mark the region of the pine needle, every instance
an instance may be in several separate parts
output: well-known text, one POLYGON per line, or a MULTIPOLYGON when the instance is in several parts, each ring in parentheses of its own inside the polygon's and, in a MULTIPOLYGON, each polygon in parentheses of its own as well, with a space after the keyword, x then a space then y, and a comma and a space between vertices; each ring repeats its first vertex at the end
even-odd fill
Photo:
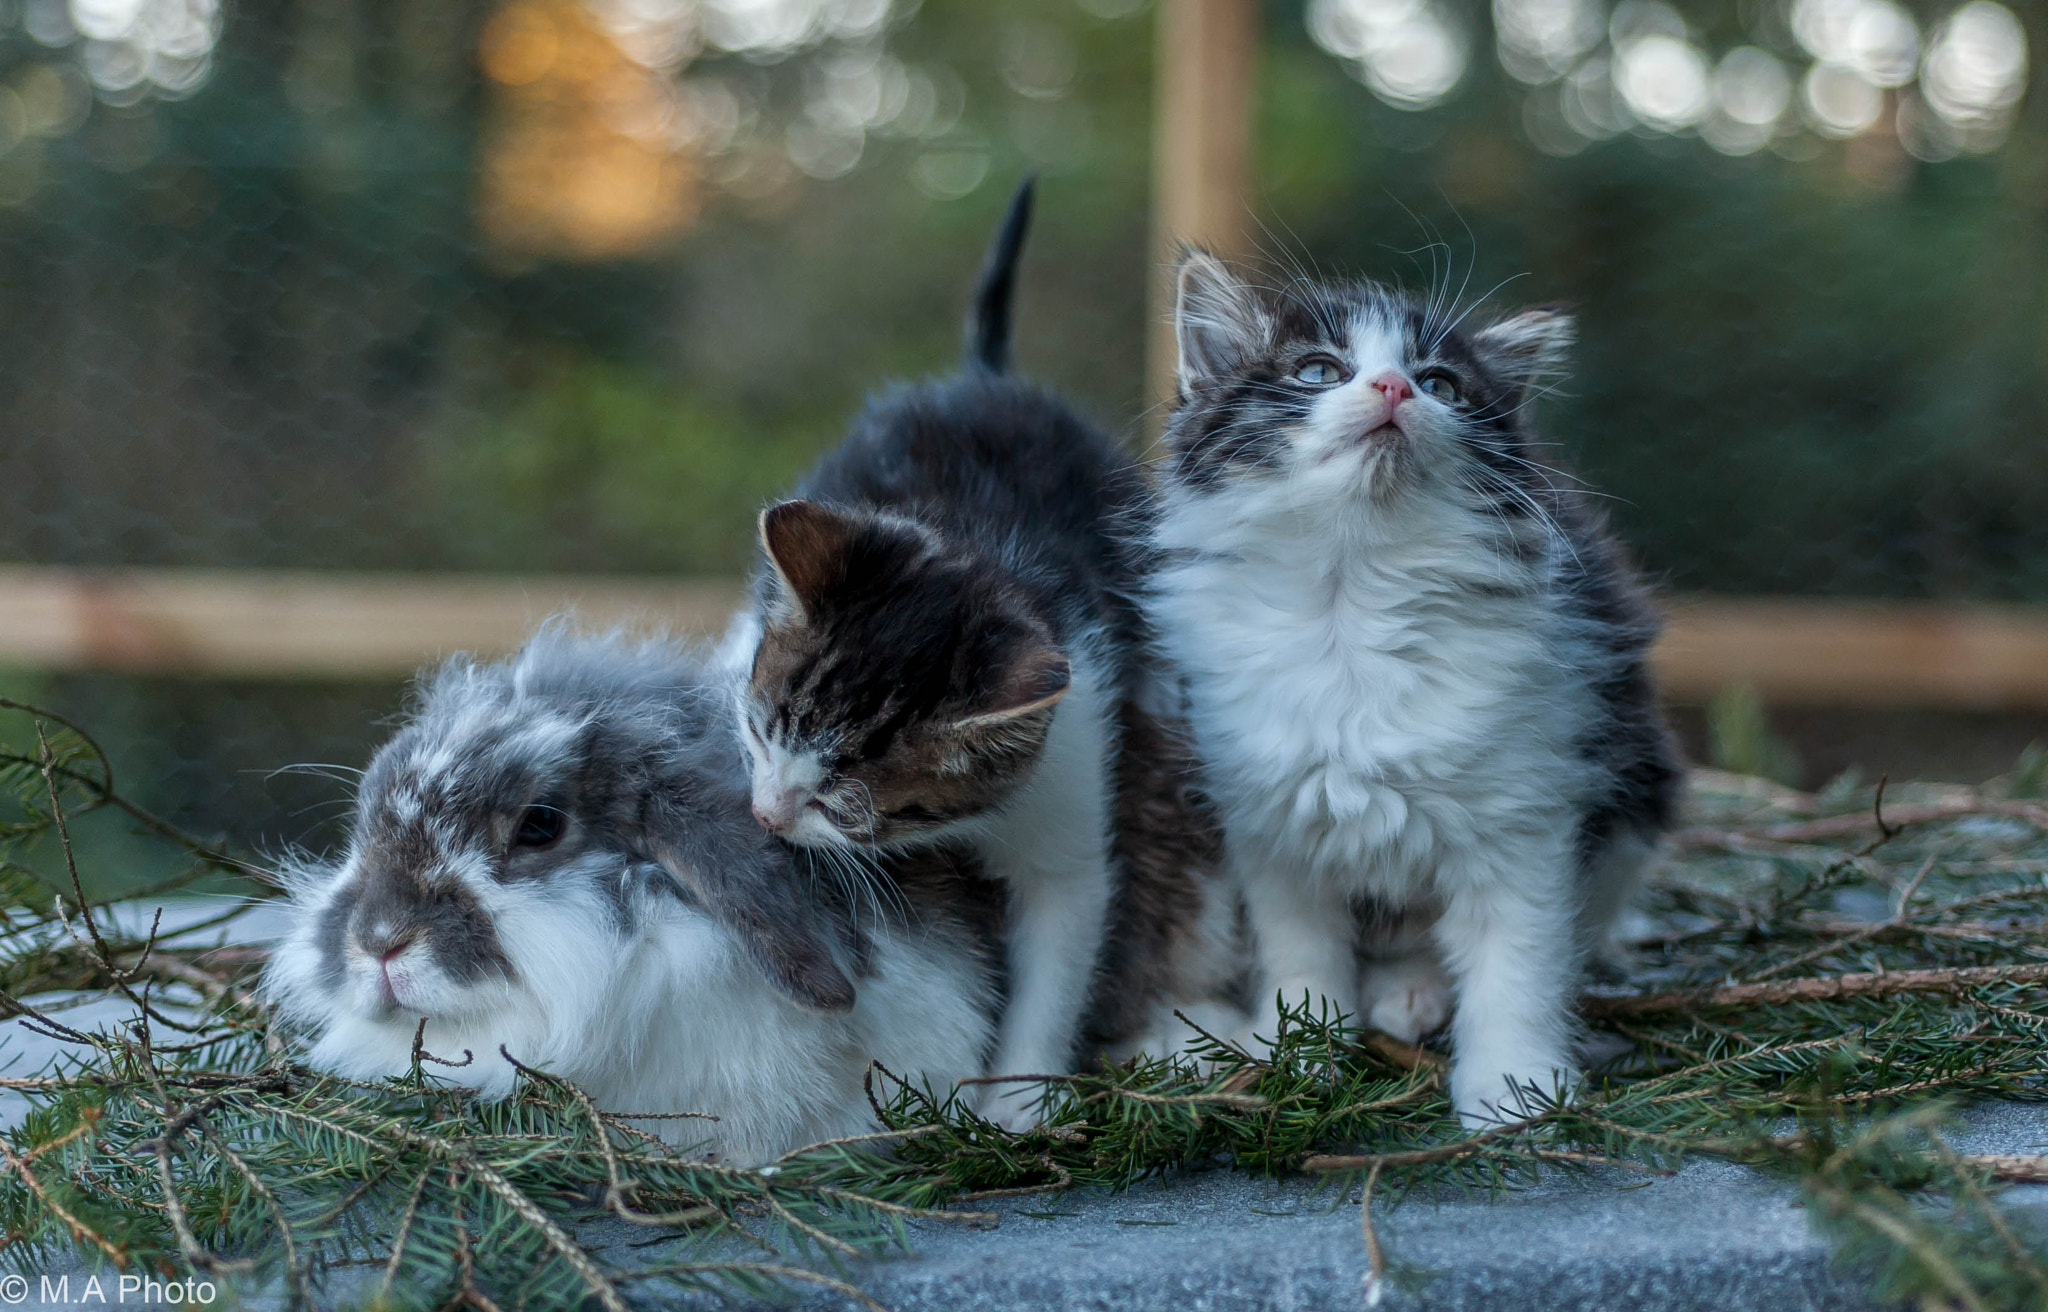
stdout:
POLYGON ((1815 1224, 1877 1276, 1877 1295, 1927 1305, 2048 1311, 2041 1235, 2007 1215, 1997 1184, 2048 1180, 2040 1156, 1954 1153, 1940 1137, 1943 1121, 1972 1100, 2048 1098, 2047 806, 2028 798, 1926 785, 1794 795, 1754 780, 1703 772, 1694 782, 1695 822, 1644 897, 1657 931, 1637 944, 1625 984, 1590 993, 1580 1011, 1615 1052, 1565 1101, 1524 1122, 1465 1134, 1444 1097, 1441 1054, 1352 1027, 1344 1017, 1290 1010, 1270 1051, 1247 1052, 1189 1025, 1185 1052, 1042 1079, 1045 1122, 1015 1135, 976 1117, 957 1090, 934 1091, 877 1069, 870 1084, 875 1130, 803 1147, 760 1171, 690 1160, 631 1122, 688 1113, 607 1109, 559 1078, 527 1071, 513 1097, 490 1104, 427 1073, 428 1053, 402 1079, 342 1080, 292 1064, 250 987, 261 953, 183 948, 127 933, 85 895, 94 884, 69 843, 69 816, 112 807, 193 863, 186 878, 254 868, 125 802, 88 734, 34 708, 0 701, 0 1011, 73 1046, 60 1071, 0 1080, 32 1109, 0 1145, 0 1167, 21 1186, 0 1189, 0 1258, 30 1272, 60 1251, 86 1249, 124 1269, 213 1271, 280 1286, 296 1304, 327 1306, 326 1272, 375 1267, 374 1302, 400 1307, 626 1306, 625 1288, 666 1287, 760 1297, 804 1283, 874 1306, 849 1278, 804 1264, 902 1248, 917 1217, 989 1224, 973 1200, 1127 1184, 1169 1171, 1230 1169, 1361 1182, 1369 1301, 1400 1266, 1373 1226, 1374 1197, 1439 1183, 1495 1192, 1558 1171, 1670 1172, 1699 1157, 1744 1163, 1799 1182, 1815 1224), (89 1033, 63 1025, 30 1000, 60 990, 130 999, 139 1023, 89 1033), (24 864, 36 843, 56 844, 68 906, 24 864), (586 1223, 603 1216, 649 1235, 647 1243, 591 1247, 586 1223), (190 1032, 174 1046, 153 1042, 159 1023, 190 1032))

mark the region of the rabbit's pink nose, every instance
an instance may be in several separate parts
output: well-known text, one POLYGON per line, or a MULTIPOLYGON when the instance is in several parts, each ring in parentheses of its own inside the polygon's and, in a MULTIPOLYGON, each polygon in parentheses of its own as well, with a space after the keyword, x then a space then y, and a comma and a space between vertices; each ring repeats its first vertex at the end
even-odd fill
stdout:
POLYGON ((1405 376, 1397 371, 1389 370, 1370 381, 1369 386, 1381 392, 1390 408, 1415 395, 1413 386, 1405 376))
POLYGON ((405 927, 387 928, 382 925, 359 931, 356 942, 365 954, 381 962, 388 962, 401 954, 414 943, 417 937, 417 930, 405 927))

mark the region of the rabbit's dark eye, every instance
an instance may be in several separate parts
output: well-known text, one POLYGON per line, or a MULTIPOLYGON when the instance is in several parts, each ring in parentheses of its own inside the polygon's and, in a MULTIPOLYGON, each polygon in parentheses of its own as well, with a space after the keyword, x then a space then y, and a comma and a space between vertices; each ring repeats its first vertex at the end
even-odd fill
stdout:
POLYGON ((566 825, 566 816, 559 808, 542 805, 527 807, 521 816, 513 841, 514 847, 544 847, 560 839, 566 825))

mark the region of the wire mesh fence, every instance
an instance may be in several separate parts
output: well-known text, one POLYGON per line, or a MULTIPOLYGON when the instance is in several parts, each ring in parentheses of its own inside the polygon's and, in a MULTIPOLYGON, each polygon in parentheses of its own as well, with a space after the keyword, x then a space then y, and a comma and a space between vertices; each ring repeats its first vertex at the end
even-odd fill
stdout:
MULTIPOLYGON (((0 562, 731 575, 743 566, 753 507, 789 482, 879 379, 948 367, 964 290, 1004 192, 1027 169, 1046 178, 1021 306, 1020 358, 1120 429, 1143 432, 1152 25, 1145 0, 0 0, 0 562)), ((2048 38, 2041 13, 1982 0, 1315 0, 1264 6, 1252 210, 1273 264, 1453 287, 1479 315, 1526 302, 1566 301, 1583 325, 1574 377, 1545 406, 1543 426, 1594 483, 1655 577, 1682 591, 2048 601, 2048 446, 2043 446, 2048 138, 2033 58, 2048 38)), ((194 827, 320 843, 329 783, 264 773, 287 762, 359 760, 398 691, 390 683, 296 686, 17 672, 3 686, 38 693, 99 727, 140 794, 194 827)))

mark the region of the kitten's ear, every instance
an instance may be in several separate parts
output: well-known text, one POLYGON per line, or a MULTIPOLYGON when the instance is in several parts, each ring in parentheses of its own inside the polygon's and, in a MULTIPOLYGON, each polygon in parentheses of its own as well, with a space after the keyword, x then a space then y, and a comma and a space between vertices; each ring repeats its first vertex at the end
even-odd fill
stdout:
POLYGON ((850 516, 811 500, 791 500, 767 508, 760 516, 759 529, 762 545, 786 595, 805 613, 815 610, 826 593, 844 578, 847 549, 855 528, 850 516))
POLYGON ((656 819, 650 854, 692 900, 731 931, 775 988, 803 1008, 820 1013, 843 1013, 855 1006, 857 991, 830 951, 830 928, 787 848, 762 834, 745 819, 745 799, 725 796, 714 817, 686 812, 674 797, 653 808, 656 819))
POLYGON ((992 693, 982 700, 970 715, 957 722, 956 727, 964 729, 984 728, 1048 710, 1058 703, 1071 687, 1071 666, 1065 654, 1048 639, 1036 635, 1019 646, 1018 650, 1008 659, 992 693))
POLYGON ((1184 395, 1206 381, 1230 371, 1269 340, 1272 323, 1253 292, 1214 256, 1195 247, 1185 251, 1178 266, 1175 327, 1178 350, 1178 381, 1184 395))
POLYGON ((1561 372, 1567 360, 1576 335, 1574 318, 1560 307, 1544 306, 1526 310, 1477 331, 1470 340, 1475 351, 1493 374, 1525 392, 1543 377, 1561 372))

